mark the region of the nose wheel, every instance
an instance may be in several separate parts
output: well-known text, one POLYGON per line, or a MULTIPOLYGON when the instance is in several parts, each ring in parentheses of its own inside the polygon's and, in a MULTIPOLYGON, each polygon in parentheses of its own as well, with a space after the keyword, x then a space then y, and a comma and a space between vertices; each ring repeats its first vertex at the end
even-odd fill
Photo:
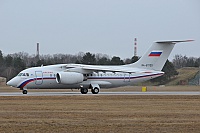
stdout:
POLYGON ((27 94, 29 92, 26 90, 22 90, 23 95, 24 94, 27 94))

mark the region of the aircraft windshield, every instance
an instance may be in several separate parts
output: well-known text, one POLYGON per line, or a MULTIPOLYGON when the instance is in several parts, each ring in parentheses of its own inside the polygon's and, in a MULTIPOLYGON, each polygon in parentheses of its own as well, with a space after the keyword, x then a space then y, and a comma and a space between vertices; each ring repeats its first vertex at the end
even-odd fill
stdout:
POLYGON ((23 73, 20 73, 16 76, 22 76, 23 73))
POLYGON ((29 76, 29 73, 20 73, 16 76, 29 76))

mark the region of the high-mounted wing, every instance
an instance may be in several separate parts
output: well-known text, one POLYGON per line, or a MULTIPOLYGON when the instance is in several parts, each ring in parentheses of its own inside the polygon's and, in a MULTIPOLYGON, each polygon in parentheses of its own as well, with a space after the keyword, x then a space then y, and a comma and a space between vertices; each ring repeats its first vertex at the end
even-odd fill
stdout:
POLYGON ((76 69, 78 68, 83 70, 87 72, 87 73, 94 72, 119 72, 130 73, 147 72, 148 70, 136 68, 127 67, 123 66, 107 66, 95 65, 91 65, 75 64, 68 64, 64 67, 71 69, 76 69))

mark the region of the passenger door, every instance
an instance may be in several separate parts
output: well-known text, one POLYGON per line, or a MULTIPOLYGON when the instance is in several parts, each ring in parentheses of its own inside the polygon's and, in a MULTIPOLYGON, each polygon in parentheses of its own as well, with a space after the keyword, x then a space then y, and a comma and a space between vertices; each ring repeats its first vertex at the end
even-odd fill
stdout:
POLYGON ((124 73, 124 82, 130 82, 130 74, 128 73, 124 73))
POLYGON ((43 72, 41 71, 35 71, 35 84, 37 85, 41 85, 43 82, 43 72))

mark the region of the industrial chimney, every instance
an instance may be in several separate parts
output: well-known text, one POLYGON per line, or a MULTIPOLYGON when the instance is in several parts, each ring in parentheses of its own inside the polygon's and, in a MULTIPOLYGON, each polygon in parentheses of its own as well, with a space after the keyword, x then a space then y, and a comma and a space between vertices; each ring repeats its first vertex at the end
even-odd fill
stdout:
POLYGON ((39 43, 37 43, 37 52, 36 56, 40 57, 39 56, 39 43))
POLYGON ((137 38, 135 38, 134 41, 134 55, 136 58, 137 54, 137 38))
POLYGON ((37 61, 39 61, 39 43, 37 43, 37 47, 36 56, 37 61))

